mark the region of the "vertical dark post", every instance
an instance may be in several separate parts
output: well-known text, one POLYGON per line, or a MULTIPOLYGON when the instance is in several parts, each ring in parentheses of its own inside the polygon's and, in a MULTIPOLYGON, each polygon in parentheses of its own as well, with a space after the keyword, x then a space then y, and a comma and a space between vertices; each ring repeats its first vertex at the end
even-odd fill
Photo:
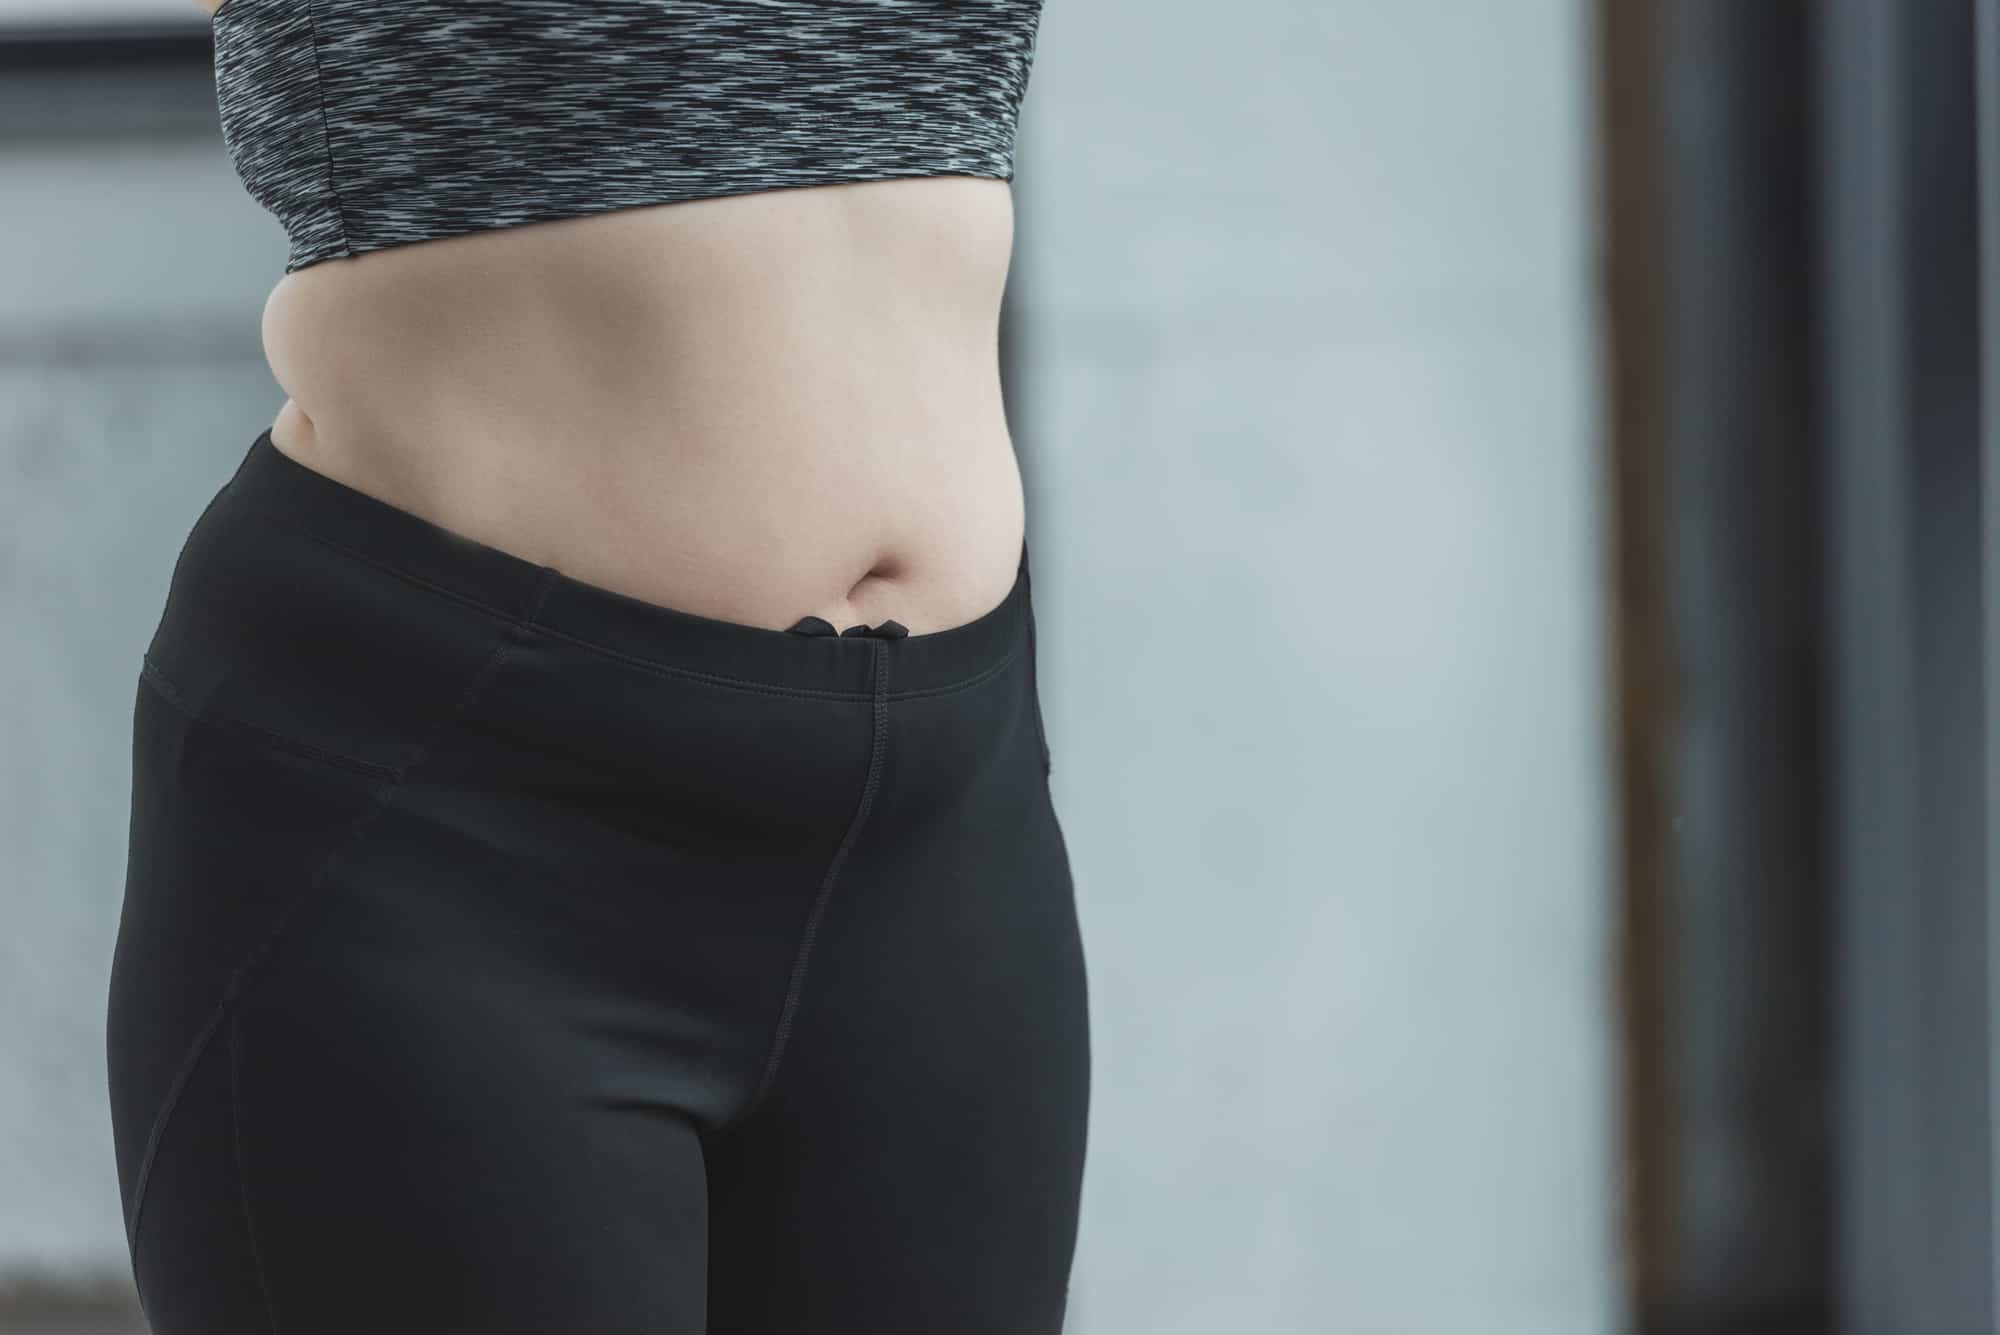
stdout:
POLYGON ((1643 1311, 1670 1288, 1674 1128, 1670 1117, 1666 969, 1670 954, 1666 911, 1668 854, 1667 739, 1670 699, 1657 499, 1663 494, 1661 429, 1666 409, 1659 339, 1662 331, 1661 148, 1655 0, 1600 0, 1598 14, 1603 283, 1607 301, 1610 434, 1608 469, 1615 598, 1612 646, 1616 735, 1619 1000, 1621 1004, 1624 1228, 1636 1309, 1643 1311))
POLYGON ((1665 322, 1669 627, 1679 708, 1673 726, 1672 1113, 1678 1132, 1673 1195, 1675 1276, 1666 1327, 1700 1332, 1823 1332, 1830 1318, 1829 936, 1824 847, 1824 747, 1820 426, 1816 356, 1812 7, 1808 0, 1676 0, 1664 22, 1665 270, 1672 295, 1665 322))
POLYGON ((1991 1051, 1983 576, 1980 365, 1976 27, 1973 0, 1830 0, 1824 86, 1824 175, 1827 193, 1828 384, 1834 471, 1829 556, 1834 579, 1837 775, 1834 848, 1839 905, 1841 1265, 1843 1330, 1857 1334, 1989 1335, 1994 1328, 1991 1051))
POLYGON ((1623 808, 1623 938, 1629 1210, 1636 1309, 1645 1332, 1822 1332, 1830 1321, 1827 948, 1824 834, 1820 491, 1812 156, 1814 8, 1805 0, 1746 5, 1727 0, 1605 0, 1605 170, 1609 193, 1623 808))

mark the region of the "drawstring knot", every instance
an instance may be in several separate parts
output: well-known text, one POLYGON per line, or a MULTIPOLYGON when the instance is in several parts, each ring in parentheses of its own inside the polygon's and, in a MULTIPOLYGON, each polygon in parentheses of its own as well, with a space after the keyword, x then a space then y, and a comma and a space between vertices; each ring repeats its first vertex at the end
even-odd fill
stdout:
POLYGON ((904 625, 892 619, 883 621, 873 628, 862 622, 837 632, 831 623, 817 616, 807 615, 787 629, 792 633, 814 636, 869 637, 892 640, 906 637, 909 632, 904 625))

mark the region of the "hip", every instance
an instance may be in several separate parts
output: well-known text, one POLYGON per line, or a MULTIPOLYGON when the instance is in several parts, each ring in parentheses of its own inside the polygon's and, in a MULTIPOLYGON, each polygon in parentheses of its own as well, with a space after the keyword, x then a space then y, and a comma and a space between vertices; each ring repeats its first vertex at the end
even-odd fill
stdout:
POLYGON ((236 1329, 222 1313, 353 1291, 343 1330, 407 1319, 406 1284, 393 1311, 339 1277, 354 1272, 447 1278, 417 1300, 429 1327, 464 1314, 466 1266, 544 1294, 621 1297, 650 1313, 702 1303, 704 1258, 715 1260, 714 1305, 819 1293, 814 1278, 852 1264, 847 1235, 823 1226, 876 1204, 874 1270, 903 1303, 917 1256, 939 1306, 989 1301, 996 1266, 1017 1277, 1006 1300, 1057 1320, 1075 1227, 1088 1106, 1087 985, 1068 857, 1046 784, 1026 546, 1007 596, 984 616, 937 633, 832 636, 765 629, 637 600, 447 531, 296 464, 260 436, 183 544, 135 696, 128 873, 111 975, 106 1034, 114 1142, 136 1283, 160 1328, 236 1329), (687 1227, 662 1244, 662 1208, 687 1227), (780 1239, 793 1274, 769 1274, 780 1239), (826 1236, 825 1260, 797 1250, 826 1236))

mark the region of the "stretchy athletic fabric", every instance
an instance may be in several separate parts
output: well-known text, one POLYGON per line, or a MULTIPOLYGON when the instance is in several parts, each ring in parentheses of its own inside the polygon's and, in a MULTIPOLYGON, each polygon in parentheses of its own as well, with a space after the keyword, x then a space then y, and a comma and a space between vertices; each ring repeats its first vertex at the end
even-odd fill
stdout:
POLYGON ((261 434, 185 539, 136 689, 128 882, 110 982, 109 1088, 134 1277, 159 1335, 550 1335, 1058 1335, 1078 1218, 1089 1088, 1086 978, 1067 855, 1048 789, 1026 545, 1012 592, 985 616, 936 634, 796 633, 715 620, 623 596, 447 531, 291 460, 261 434))
POLYGON ((250 193, 284 223, 291 241, 287 273, 320 261, 448 235, 635 206, 825 183, 958 173, 1012 180, 1017 123, 1033 63, 1042 0, 481 0, 227 0, 213 17, 215 81, 227 151, 250 193))

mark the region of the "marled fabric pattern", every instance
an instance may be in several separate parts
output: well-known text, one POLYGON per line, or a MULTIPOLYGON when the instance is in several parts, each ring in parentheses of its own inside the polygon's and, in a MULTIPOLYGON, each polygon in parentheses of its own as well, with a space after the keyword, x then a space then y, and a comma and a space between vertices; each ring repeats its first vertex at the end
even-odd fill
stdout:
POLYGON ((216 86, 227 152, 252 195, 282 221, 291 241, 286 273, 323 260, 444 236, 657 203, 835 182, 952 174, 1012 179, 1017 119, 1032 65, 1042 0, 266 0, 227 0, 213 18, 216 86))

